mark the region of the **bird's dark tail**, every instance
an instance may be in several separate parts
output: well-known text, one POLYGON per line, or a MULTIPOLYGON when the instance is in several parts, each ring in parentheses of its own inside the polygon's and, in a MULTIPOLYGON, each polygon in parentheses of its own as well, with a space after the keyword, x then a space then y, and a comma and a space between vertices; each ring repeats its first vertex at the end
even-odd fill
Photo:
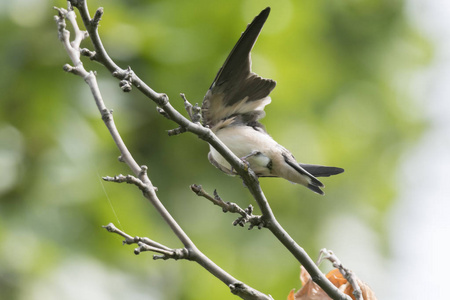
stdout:
POLYGON ((300 164, 301 167, 305 170, 312 175, 316 177, 328 177, 332 175, 336 175, 341 173, 344 172, 344 169, 337 167, 333 167, 317 165, 307 164, 300 164))

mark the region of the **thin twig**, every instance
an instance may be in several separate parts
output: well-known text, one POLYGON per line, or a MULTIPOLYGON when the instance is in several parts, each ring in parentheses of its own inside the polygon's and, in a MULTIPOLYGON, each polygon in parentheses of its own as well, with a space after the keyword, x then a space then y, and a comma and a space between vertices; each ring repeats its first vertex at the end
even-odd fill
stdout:
POLYGON ((260 229, 266 226, 261 216, 253 215, 253 206, 249 205, 246 209, 243 209, 235 203, 231 202, 226 202, 221 199, 216 190, 214 190, 214 196, 212 196, 203 189, 201 185, 193 184, 190 189, 198 196, 206 198, 214 204, 221 207, 224 213, 228 212, 240 214, 241 216, 233 222, 234 226, 238 225, 244 227, 246 223, 250 223, 249 230, 256 226, 260 229))
POLYGON ((318 266, 325 259, 330 261, 335 268, 337 268, 344 277, 350 284, 353 288, 353 294, 356 300, 363 300, 362 291, 358 283, 356 274, 351 270, 343 266, 338 257, 330 250, 324 248, 320 250, 320 254, 317 263, 318 266))
POLYGON ((112 222, 107 225, 101 227, 105 228, 109 232, 117 234, 125 238, 123 243, 128 245, 132 244, 136 244, 140 247, 134 249, 134 253, 137 255, 141 253, 141 252, 150 251, 162 254, 163 255, 155 255, 152 257, 156 260, 157 259, 176 259, 174 260, 183 259, 189 259, 189 252, 185 248, 177 249, 172 249, 154 241, 148 238, 133 237, 122 231, 117 228, 112 222))
POLYGON ((192 122, 200 124, 202 119, 201 111, 201 107, 198 106, 198 102, 194 105, 191 104, 187 99, 184 93, 181 93, 180 96, 183 100, 185 105, 185 109, 187 112, 192 122))

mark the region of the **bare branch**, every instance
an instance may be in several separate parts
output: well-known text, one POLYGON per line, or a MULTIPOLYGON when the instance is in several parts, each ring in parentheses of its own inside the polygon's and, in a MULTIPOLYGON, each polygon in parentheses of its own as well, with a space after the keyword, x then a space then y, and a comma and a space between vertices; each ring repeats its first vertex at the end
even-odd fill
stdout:
POLYGON ((181 93, 180 95, 183 100, 185 105, 185 109, 187 112, 192 122, 196 123, 201 124, 202 117, 201 112, 201 107, 198 106, 198 102, 194 105, 191 104, 187 99, 184 93, 181 93))
POLYGON ((157 106, 156 108, 157 112, 161 114, 161 115, 167 119, 171 120, 170 116, 162 109, 161 108, 157 106))
MULTIPOLYGON (((117 234, 125 238, 123 244, 137 244, 139 247, 134 249, 134 253, 137 255, 143 252, 149 251, 159 253, 162 255, 153 255, 154 260, 163 259, 161 260, 173 259, 177 260, 179 259, 192 260, 197 262, 211 272, 209 264, 213 263, 203 255, 200 251, 190 251, 185 248, 172 249, 154 241, 148 238, 133 237, 130 235, 118 229, 113 223, 109 223, 108 225, 102 226, 109 232, 117 234)), ((243 299, 252 300, 269 300, 274 299, 269 295, 265 295, 241 282, 235 280, 234 282, 227 284, 231 292, 243 299)))
MULTIPOLYGON (((114 140, 121 154, 118 160, 126 163, 137 177, 119 175, 115 177, 104 177, 105 180, 116 182, 125 182, 136 185, 142 190, 144 195, 151 203, 183 244, 183 249, 171 249, 148 239, 133 238, 110 224, 105 227, 108 231, 113 232, 125 237, 125 243, 137 243, 139 247, 134 250, 136 254, 145 251, 152 251, 162 254, 154 257, 155 259, 182 258, 194 260, 223 282, 228 286, 238 285, 244 287, 235 293, 242 298, 251 300, 270 299, 270 297, 240 282, 215 264, 198 249, 162 204, 155 193, 155 189, 147 175, 147 166, 140 167, 135 161, 125 145, 115 125, 111 111, 106 108, 97 83, 95 73, 86 71, 80 59, 81 54, 80 43, 87 35, 78 29, 72 5, 78 8, 86 28, 94 30, 95 34, 90 36, 94 43, 95 53, 83 50, 84 54, 88 53, 90 58, 112 67, 114 76, 133 84, 137 87, 141 87, 141 80, 134 75, 131 69, 122 70, 117 67, 105 52, 97 33, 98 23, 103 13, 102 9, 97 10, 96 16, 91 21, 85 0, 73 0, 69 2, 68 9, 55 8, 59 14, 55 17, 58 27, 59 37, 75 67, 66 64, 65 70, 83 78, 89 87, 105 124, 114 140), (69 43, 70 32, 66 30, 65 18, 69 20, 72 24, 75 34, 74 42, 69 43)), ((162 106, 168 105, 168 97, 164 94, 157 94, 147 87, 148 96, 155 97, 162 106)), ((121 88, 129 89, 123 83, 121 88)))
POLYGON ((163 260, 172 259, 176 260, 183 259, 188 259, 189 261, 189 253, 186 248, 176 249, 169 251, 164 250, 150 246, 141 242, 137 244, 140 246, 133 251, 137 255, 143 252, 149 251, 161 253, 163 255, 154 255, 153 258, 154 260, 163 259, 163 260))
POLYGON ((169 136, 173 136, 181 134, 187 131, 188 130, 184 127, 180 126, 180 127, 173 129, 167 131, 169 136))
POLYGON ((123 176, 125 175, 120 174, 113 177, 109 177, 109 176, 102 177, 103 180, 111 182, 122 183, 124 182, 129 184, 133 184, 143 191, 144 191, 149 187, 145 184, 139 179, 131 175, 123 176))
POLYGON ((104 12, 103 7, 101 7, 97 9, 94 15, 94 16, 91 21, 91 25, 96 28, 97 28, 102 17, 104 12))
MULTIPOLYGON (((268 228, 308 271, 315 282, 321 286, 327 294, 334 299, 349 299, 327 280, 304 250, 293 240, 277 221, 261 188, 257 177, 254 172, 225 146, 213 133, 209 128, 205 128, 198 122, 192 122, 172 107, 166 94, 156 92, 140 79, 129 67, 125 70, 116 65, 106 52, 98 33, 98 26, 103 14, 103 8, 98 9, 92 20, 85 0, 70 0, 68 10, 58 9, 59 15, 56 19, 60 38, 75 67, 67 67, 71 72, 84 78, 90 88, 103 119, 121 153, 121 161, 125 162, 144 184, 148 186, 144 195, 151 202, 196 261, 228 285, 236 285, 236 280, 217 266, 199 251, 161 203, 156 195, 151 182, 147 176, 141 176, 141 169, 128 151, 115 126, 112 116, 112 112, 106 108, 97 85, 95 74, 84 69, 80 60, 79 44, 87 35, 79 30, 72 7, 77 7, 94 47, 95 54, 89 56, 105 66, 114 76, 121 80, 120 87, 128 92, 132 84, 145 95, 155 102, 165 113, 171 119, 181 127, 169 132, 175 135, 185 131, 192 132, 215 148, 230 164, 242 178, 245 184, 256 201, 261 211, 265 222, 264 226, 268 228), (65 28, 64 17, 72 23, 76 37, 72 45, 68 42, 70 34, 65 28)), ((247 287, 246 293, 238 292, 239 296, 245 299, 268 299, 266 295, 247 287), (249 292, 258 293, 259 297, 251 298, 249 292)), ((196 120, 198 113, 192 113, 191 120, 196 120)))
POLYGON ((162 254, 163 255, 154 255, 153 259, 176 259, 174 260, 183 259, 189 259, 189 253, 186 248, 178 249, 172 249, 154 241, 148 238, 133 237, 118 229, 112 222, 107 225, 101 227, 105 228, 109 232, 117 234, 125 238, 122 244, 136 244, 140 247, 134 249, 134 253, 137 255, 141 253, 141 252, 150 251, 162 254))
POLYGON ((249 205, 246 209, 243 209, 235 203, 230 202, 226 202, 221 199, 216 190, 214 190, 214 196, 212 196, 205 191, 201 185, 191 184, 191 190, 198 196, 203 197, 211 201, 213 204, 221 207, 224 213, 228 212, 240 214, 241 216, 233 222, 234 226, 238 225, 244 227, 246 223, 250 223, 249 230, 256 226, 259 230, 266 225, 262 216, 253 215, 253 206, 249 205))
POLYGON ((81 56, 82 55, 90 58, 90 60, 95 60, 95 58, 96 52, 94 51, 90 51, 90 50, 86 48, 84 48, 80 49, 81 56))
POLYGON ((324 248, 320 250, 320 254, 317 263, 318 266, 323 260, 328 260, 332 263, 333 267, 337 268, 344 277, 351 285, 353 288, 353 296, 354 294, 356 300, 363 300, 362 291, 357 281, 357 278, 355 274, 349 269, 344 267, 338 258, 332 251, 324 248))

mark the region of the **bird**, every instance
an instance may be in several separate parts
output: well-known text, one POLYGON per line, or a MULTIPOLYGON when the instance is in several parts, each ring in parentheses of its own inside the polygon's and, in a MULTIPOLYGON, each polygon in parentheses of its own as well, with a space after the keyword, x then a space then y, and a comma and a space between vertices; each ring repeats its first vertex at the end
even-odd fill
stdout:
MULTIPOLYGON (((323 195, 322 189, 325 185, 315 177, 326 177, 342 173, 342 168, 300 163, 295 159, 291 152, 276 142, 267 132, 263 124, 258 121, 265 116, 264 108, 271 102, 270 94, 277 84, 274 80, 263 78, 251 71, 251 51, 270 13, 270 7, 267 7, 249 24, 230 53, 214 79, 204 98, 201 106, 203 125, 211 129, 214 134, 238 157, 242 159, 254 172, 259 177, 281 177, 293 183, 301 184, 318 194, 323 195)), ((210 163, 222 171, 230 175, 236 175, 237 173, 219 152, 211 144, 208 156, 210 163)))

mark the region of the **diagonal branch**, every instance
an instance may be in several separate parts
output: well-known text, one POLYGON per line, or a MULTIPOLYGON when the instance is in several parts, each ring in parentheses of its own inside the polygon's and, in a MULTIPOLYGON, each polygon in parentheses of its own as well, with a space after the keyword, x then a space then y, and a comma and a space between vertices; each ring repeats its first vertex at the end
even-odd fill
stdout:
MULTIPOLYGON (((85 0, 69 0, 69 11, 72 5, 79 10, 81 17, 94 46, 95 52, 82 51, 92 59, 104 65, 114 76, 121 80, 121 86, 126 91, 131 90, 131 84, 152 100, 164 111, 166 116, 175 122, 184 130, 191 132, 207 142, 217 150, 230 164, 242 178, 258 205, 262 213, 261 219, 266 226, 306 269, 317 284, 333 299, 349 299, 340 292, 335 286, 328 281, 302 247, 295 242, 277 221, 261 188, 257 177, 254 172, 226 147, 212 132, 209 128, 204 127, 199 123, 190 121, 179 112, 172 107, 166 94, 156 92, 144 82, 129 68, 125 70, 116 65, 106 52, 98 33, 98 24, 103 14, 103 7, 97 10, 93 18, 90 17, 89 11, 85 0)), ((88 76, 83 77, 90 87, 100 111, 105 116, 104 120, 122 154, 123 161, 127 163, 137 176, 143 172, 131 156, 120 138, 112 120, 112 114, 104 106, 94 75, 91 71, 88 76)), ((156 195, 152 185, 147 176, 138 177, 145 183, 149 185, 148 191, 145 195, 155 207, 186 247, 196 254, 201 253, 162 205, 156 195)), ((62 9, 58 9, 61 20, 62 9)), ((58 21, 58 28, 62 25, 58 21)), ((76 68, 81 67, 74 63, 76 68)), ((74 21, 73 26, 78 27, 74 21)), ((79 61, 79 54, 77 59, 79 61)))
MULTIPOLYGON (((175 234, 184 245, 183 251, 168 249, 164 246, 148 243, 144 239, 138 242, 137 252, 148 251, 155 251, 161 253, 157 258, 174 258, 181 257, 195 261, 231 288, 231 292, 244 299, 255 300, 263 299, 268 300, 272 298, 244 284, 233 277, 218 266, 200 251, 190 239, 162 204, 155 192, 156 188, 152 184, 147 175, 147 166, 140 167, 133 158, 124 143, 115 125, 111 111, 106 108, 96 80, 95 73, 86 71, 80 59, 81 51, 79 47, 82 39, 85 37, 85 33, 80 30, 76 21, 76 16, 71 5, 78 7, 79 6, 87 8, 84 0, 69 2, 68 9, 55 8, 59 14, 55 18, 58 28, 58 35, 75 67, 65 64, 65 70, 83 78, 90 88, 103 120, 115 142, 121 154, 120 160, 128 165, 137 177, 129 176, 106 177, 105 180, 120 182, 127 182, 135 184, 142 190, 144 195, 152 204, 170 227, 175 234), (75 37, 74 41, 70 42, 70 33, 66 28, 66 18, 70 22, 74 29, 75 37)), ((102 10, 97 10, 95 17, 91 20, 86 9, 82 15, 85 22, 88 18, 90 26, 97 26, 102 14, 102 10)), ((129 242, 134 241, 132 237, 124 233, 120 233, 129 242)), ((110 225, 107 229, 117 233, 110 225)), ((87 53, 85 49, 83 52, 87 53)))

